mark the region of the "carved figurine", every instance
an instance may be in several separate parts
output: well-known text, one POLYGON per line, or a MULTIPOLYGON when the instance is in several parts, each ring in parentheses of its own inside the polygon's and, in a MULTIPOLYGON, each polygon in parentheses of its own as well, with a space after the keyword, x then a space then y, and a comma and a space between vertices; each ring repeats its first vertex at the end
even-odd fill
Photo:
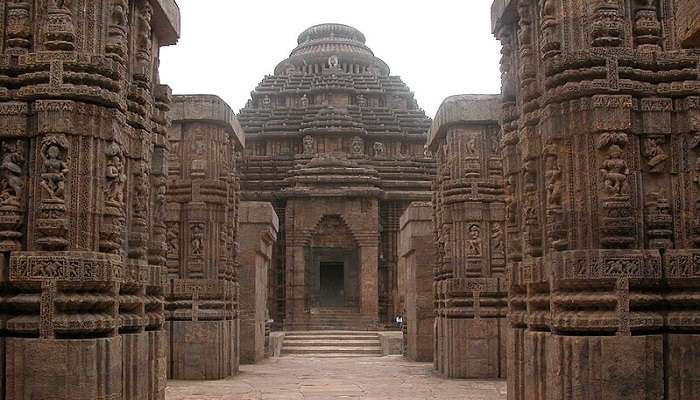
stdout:
POLYGON ((621 147, 615 144, 610 147, 608 157, 603 163, 601 170, 604 180, 605 189, 610 195, 617 196, 623 195, 626 191, 628 187, 627 178, 630 172, 623 157, 623 151, 621 147))
POLYGON ((54 136, 47 136, 42 141, 43 168, 42 179, 40 185, 47 193, 52 200, 64 200, 65 190, 65 181, 66 175, 69 171, 68 164, 64 159, 66 146, 65 139, 62 140, 54 136))
POLYGON ((24 190, 24 180, 22 176, 22 167, 25 161, 23 153, 22 145, 20 141, 4 142, 2 145, 3 154, 0 166, 0 202, 4 205, 8 205, 19 206, 24 190))
POLYGON ((562 172, 558 163, 558 156, 555 149, 547 154, 546 161, 545 182, 546 180, 547 202, 548 206, 553 206, 557 207, 561 205, 562 195, 562 172))
POLYGON ((478 139, 476 135, 469 135, 466 141, 466 153, 469 155, 475 155, 477 151, 477 141, 478 139))
POLYGON ((308 135, 303 138, 303 153, 306 154, 313 154, 314 152, 314 140, 312 136, 308 135))
POLYGON ((469 227, 468 234, 469 237, 467 241, 467 256, 480 256, 481 254, 482 241, 481 236, 481 231, 478 225, 474 224, 469 227))
POLYGON ((661 145, 662 145, 664 141, 663 138, 647 138, 644 142, 644 156, 648 159, 647 164, 650 169, 650 172, 655 173, 663 172, 665 164, 669 157, 664 151, 661 145))
POLYGON ((124 202, 124 187, 127 178, 124 172, 124 165, 122 151, 116 143, 112 143, 107 149, 107 161, 106 180, 105 201, 121 204, 124 202))
POLYGON ((173 224, 168 227, 166 237, 168 249, 167 252, 168 256, 176 258, 178 254, 179 250, 179 240, 178 229, 177 225, 173 224))
POLYGON ((204 242, 204 228, 202 224, 194 224, 192 226, 191 249, 192 249, 191 254, 195 257, 201 257, 203 252, 204 242))
POLYGON ((493 250, 494 254, 499 255, 504 255, 504 248, 503 233, 502 229, 501 224, 494 224, 492 227, 491 243, 493 244, 493 250))
POLYGON ((384 156, 385 152, 385 148, 383 143, 379 142, 375 142, 373 146, 373 148, 375 156, 380 156, 378 157, 384 156))
POLYGON ((301 107, 306 108, 309 106, 309 100, 306 94, 305 94, 301 97, 300 102, 301 107))
POLYGON ((352 154, 355 155, 359 155, 363 154, 364 147, 364 143, 362 139, 359 137, 354 137, 352 143, 352 154))
POLYGON ((357 98, 357 103, 359 107, 366 107, 367 105, 367 101, 363 94, 359 94, 357 98))

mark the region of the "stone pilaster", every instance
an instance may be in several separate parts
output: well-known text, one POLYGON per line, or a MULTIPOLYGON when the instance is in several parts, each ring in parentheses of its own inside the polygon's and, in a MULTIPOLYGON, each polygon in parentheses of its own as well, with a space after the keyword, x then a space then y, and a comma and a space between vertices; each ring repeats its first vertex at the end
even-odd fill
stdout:
POLYGON ((216 96, 175 96, 170 115, 174 123, 168 132, 171 153, 168 171, 166 230, 167 245, 166 258, 169 279, 166 309, 170 339, 168 372, 172 378, 197 380, 226 378, 238 371, 239 309, 239 286, 237 266, 238 214, 238 179, 235 153, 243 146, 242 133, 233 113, 226 103, 216 96))
MULTIPOLYGON (((11 78, 0 85, 0 257, 5 272, 0 280, 2 303, 2 332, 0 346, 4 368, 0 399, 165 399, 165 365, 154 339, 163 333, 163 266, 145 257, 154 216, 147 185, 156 153, 164 153, 162 132, 169 121, 158 110, 168 108, 168 88, 158 83, 157 54, 159 47, 175 44, 179 34, 179 15, 175 1, 80 0, 48 1, 25 1, 3 2, 3 42, 0 46, 0 74, 11 78), (135 75, 137 61, 124 56, 148 45, 141 59, 148 80, 135 75), (126 40, 130 33, 145 39, 138 43, 126 40)), ((153 237, 152 246, 162 245, 162 238, 153 237)))
POLYGON ((434 275, 434 291, 437 317, 435 323, 436 353, 434 359, 435 368, 446 376, 456 378, 496 378, 505 376, 504 337, 506 303, 505 268, 506 256, 504 220, 506 212, 498 125, 500 97, 496 95, 464 95, 447 98, 438 111, 431 129, 428 148, 435 154, 438 172, 434 187, 436 261, 434 275))
POLYGON ((415 202, 410 204, 400 219, 399 246, 399 283, 401 297, 405 299, 404 322, 406 328, 404 333, 405 353, 408 359, 419 362, 428 362, 433 361, 433 349, 435 313, 433 306, 433 291, 432 284, 433 270, 436 260, 435 247, 433 241, 433 208, 430 202, 415 202))
POLYGON ((239 210, 240 276, 241 361, 242 364, 252 364, 262 361, 265 356, 265 336, 266 324, 269 317, 268 304, 268 279, 273 247, 279 230, 279 220, 271 204, 262 202, 242 202, 239 210))
POLYGON ((553 1, 518 0, 493 2, 493 31, 503 44, 503 132, 506 205, 517 211, 506 217, 509 289, 508 398, 514 400, 549 400, 575 397, 615 399, 644 398, 682 399, 699 397, 696 373, 686 367, 698 364, 700 309, 697 302, 685 300, 699 296, 700 285, 698 164, 698 100, 700 93, 700 59, 692 48, 695 1, 553 1))

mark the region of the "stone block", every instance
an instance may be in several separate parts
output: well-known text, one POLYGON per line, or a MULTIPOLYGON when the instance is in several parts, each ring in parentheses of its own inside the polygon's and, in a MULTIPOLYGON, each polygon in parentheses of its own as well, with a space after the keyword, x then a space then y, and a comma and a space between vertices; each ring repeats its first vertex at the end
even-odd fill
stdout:
POLYGON ((233 321, 174 321, 169 324, 172 337, 170 350, 171 375, 172 379, 191 380, 213 380, 226 378, 236 373, 236 346, 233 341, 235 327, 233 321))
POLYGON ((75 340, 62 340, 6 338, 6 362, 5 399, 10 400, 43 399, 70 400, 122 399, 122 338, 118 336, 110 338, 75 340))

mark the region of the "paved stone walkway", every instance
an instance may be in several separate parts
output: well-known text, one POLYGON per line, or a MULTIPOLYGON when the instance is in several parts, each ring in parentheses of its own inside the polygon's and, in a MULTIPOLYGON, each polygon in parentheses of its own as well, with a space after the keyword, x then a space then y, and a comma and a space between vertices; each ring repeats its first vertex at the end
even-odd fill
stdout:
POLYGON ((482 381, 446 380, 433 373, 431 364, 409 362, 398 356, 385 357, 339 358, 318 358, 284 357, 268 360, 261 364, 241 366, 241 374, 234 378, 221 381, 199 382, 169 381, 166 400, 330 400, 334 399, 411 400, 433 399, 448 400, 506 400, 506 386, 504 381, 482 381))

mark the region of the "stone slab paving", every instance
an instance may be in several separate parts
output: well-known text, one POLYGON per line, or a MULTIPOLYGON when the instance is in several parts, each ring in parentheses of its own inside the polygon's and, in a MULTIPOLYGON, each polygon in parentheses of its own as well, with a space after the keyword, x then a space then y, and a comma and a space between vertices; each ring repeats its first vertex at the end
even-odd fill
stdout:
POLYGON ((169 381, 166 400, 330 400, 334 399, 405 400, 439 399, 444 400, 506 400, 506 383, 501 381, 447 380, 434 373, 431 364, 410 362, 399 356, 352 358, 307 358, 288 356, 275 359, 269 359, 259 365, 242 365, 240 375, 226 380, 202 382, 169 381))

